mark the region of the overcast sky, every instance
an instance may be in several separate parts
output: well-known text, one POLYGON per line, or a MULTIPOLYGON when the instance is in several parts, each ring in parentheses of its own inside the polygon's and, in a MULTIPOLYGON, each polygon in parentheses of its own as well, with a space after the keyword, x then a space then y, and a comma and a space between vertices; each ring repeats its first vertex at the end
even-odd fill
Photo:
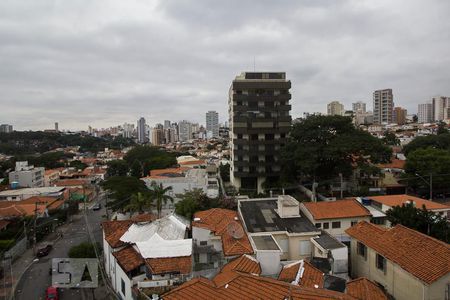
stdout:
POLYGON ((95 127, 106 127, 135 121, 143 115, 151 126, 166 119, 177 121, 183 119, 204 123, 206 110, 218 110, 221 121, 226 120, 228 89, 233 78, 242 71, 253 71, 255 58, 257 71, 285 71, 292 82, 292 117, 298 117, 304 112, 326 111, 326 104, 333 100, 342 101, 347 109, 351 109, 351 103, 360 100, 368 103, 368 108, 372 109, 372 92, 377 89, 393 88, 395 105, 406 107, 410 113, 416 113, 418 103, 424 102, 434 95, 450 95, 450 1, 381 0, 327 1, 228 0, 224 1, 196 0, 188 1, 112 0, 0 0, 0 123, 10 123, 18 130, 53 128, 53 122, 58 121, 61 129, 86 129, 89 124, 95 127))

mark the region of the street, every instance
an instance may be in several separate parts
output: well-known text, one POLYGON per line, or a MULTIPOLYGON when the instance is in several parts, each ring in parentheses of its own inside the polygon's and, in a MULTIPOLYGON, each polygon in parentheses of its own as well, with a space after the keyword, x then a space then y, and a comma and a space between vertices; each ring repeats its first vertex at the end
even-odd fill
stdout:
MULTIPOLYGON (((63 237, 56 241, 53 245, 53 249, 48 256, 41 258, 33 263, 22 276, 16 288, 15 295, 15 299, 20 300, 41 299, 45 299, 45 291, 51 284, 51 276, 49 273, 52 258, 67 258, 69 249, 73 246, 89 240, 88 230, 87 230, 84 216, 81 210, 78 215, 73 215, 73 221, 67 226, 63 232, 63 237)), ((89 225, 95 239, 101 246, 102 238, 102 230, 99 224, 103 221, 102 217, 105 213, 104 199, 99 196, 98 202, 102 204, 102 209, 95 211, 88 208, 86 212, 89 225)), ((59 289, 60 295, 60 299, 92 299, 92 291, 77 289, 59 289)))

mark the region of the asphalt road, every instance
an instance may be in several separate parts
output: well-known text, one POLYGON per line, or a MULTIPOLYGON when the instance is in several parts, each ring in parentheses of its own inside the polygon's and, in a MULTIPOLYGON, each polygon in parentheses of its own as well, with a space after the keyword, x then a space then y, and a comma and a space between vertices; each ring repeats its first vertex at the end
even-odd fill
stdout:
MULTIPOLYGON (((49 272, 51 265, 52 258, 64 258, 68 257, 68 252, 71 247, 85 241, 89 241, 88 232, 83 214, 75 215, 72 222, 66 232, 64 232, 63 237, 54 244, 52 250, 48 256, 44 257, 33 263, 29 269, 22 275, 21 279, 16 288, 15 298, 17 300, 45 299, 45 291, 51 284, 51 276, 49 272)), ((96 212, 91 209, 87 209, 87 218, 94 237, 97 242, 102 243, 102 231, 100 225, 102 221, 102 217, 105 213, 104 199, 100 197, 96 200, 102 204, 102 208, 96 212)), ((61 300, 72 299, 89 299, 90 292, 80 289, 59 289, 59 295, 61 300)))

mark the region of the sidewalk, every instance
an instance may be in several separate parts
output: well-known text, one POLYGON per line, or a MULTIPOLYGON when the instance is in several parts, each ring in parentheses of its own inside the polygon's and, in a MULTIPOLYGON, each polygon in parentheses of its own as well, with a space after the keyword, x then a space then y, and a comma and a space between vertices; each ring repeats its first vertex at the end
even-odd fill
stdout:
MULTIPOLYGON (((12 267, 12 279, 11 276, 9 265, 5 265, 5 277, 0 279, 0 299, 11 299, 11 292, 15 288, 21 277, 34 262, 35 256, 33 253, 33 248, 31 247, 25 251, 22 255, 13 262, 12 267)), ((58 232, 62 232, 64 234, 70 226, 72 222, 69 222, 57 228, 57 231, 52 233, 45 237, 42 241, 37 244, 36 249, 43 247, 50 243, 53 244, 57 242, 60 238, 58 232)), ((82 217, 82 215, 72 215, 72 221, 78 219, 82 217)))

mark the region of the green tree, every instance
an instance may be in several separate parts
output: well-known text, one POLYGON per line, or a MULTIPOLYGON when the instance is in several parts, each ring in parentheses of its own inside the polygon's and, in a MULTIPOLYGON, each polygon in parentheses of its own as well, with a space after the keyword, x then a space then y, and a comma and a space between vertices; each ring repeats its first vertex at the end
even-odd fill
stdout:
POLYGON ((111 193, 112 201, 108 201, 108 207, 110 207, 113 211, 122 210, 130 203, 132 195, 140 192, 143 193, 149 192, 144 182, 139 179, 135 177, 121 176, 114 176, 110 177, 101 184, 104 189, 111 193))
POLYGON ((152 202, 152 198, 151 198, 149 193, 145 193, 139 192, 131 196, 130 204, 126 205, 124 209, 130 212, 136 212, 140 213, 149 212, 151 211, 152 202))
POLYGON ((107 175, 110 176, 127 176, 129 169, 127 162, 123 160, 112 160, 107 163, 108 168, 107 171, 107 175))
POLYGON ((400 141, 395 134, 395 133, 389 131, 385 131, 383 141, 386 145, 395 146, 396 146, 400 145, 400 141))
POLYGON ((437 135, 446 134, 450 133, 449 132, 448 127, 446 123, 442 121, 441 120, 438 124, 437 135))
POLYGON ((135 147, 131 150, 125 155, 124 159, 128 164, 131 169, 131 171, 134 175, 133 176, 137 175, 137 166, 136 162, 138 163, 141 169, 142 176, 148 175, 148 171, 155 169, 161 169, 170 167, 176 165, 176 159, 175 154, 167 152, 156 147, 150 146, 142 146, 140 145, 135 147))
POLYGON ((139 161, 137 160, 135 160, 132 164, 130 168, 130 175, 134 177, 139 178, 143 177, 143 170, 141 165, 139 161))
POLYGON ((419 149, 409 153, 405 166, 405 172, 404 177, 407 181, 408 185, 415 189, 421 189, 427 191, 429 190, 429 181, 427 185, 426 180, 421 179, 417 174, 428 179, 429 175, 433 176, 432 181, 433 190, 447 189, 450 181, 450 175, 445 175, 450 173, 450 151, 440 149, 428 148, 426 149, 419 149))
POLYGON ((386 146, 378 139, 366 132, 354 127, 351 118, 339 116, 327 116, 313 115, 294 125, 290 134, 290 138, 288 142, 281 152, 281 158, 283 181, 295 180, 299 177, 303 178, 307 178, 316 182, 329 180, 338 177, 340 172, 346 177, 351 175, 354 168, 365 164, 383 162, 389 161, 392 152, 390 148, 386 146))
POLYGON ((163 204, 166 205, 168 201, 172 202, 173 204, 174 200, 173 197, 167 194, 168 192, 172 190, 172 186, 169 186, 164 188, 162 184, 163 183, 157 184, 157 183, 153 181, 150 186, 150 193, 151 197, 155 203, 156 209, 157 207, 158 218, 160 218, 163 204))
POLYGON ((84 163, 83 163, 79 160, 74 160, 69 163, 69 167, 72 167, 78 170, 83 170, 88 166, 84 163))
POLYGON ((415 113, 412 118, 414 123, 417 123, 418 121, 418 117, 415 113))
POLYGON ((412 205, 414 204, 405 204, 401 206, 396 206, 390 209, 386 213, 387 219, 391 222, 393 226, 399 224, 418 231, 448 243, 450 242, 450 234, 449 225, 446 218, 427 210, 424 205, 421 210, 412 205))
POLYGON ((84 242, 70 248, 68 254, 69 258, 96 258, 95 252, 95 248, 96 246, 98 251, 99 249, 98 245, 95 245, 91 243, 85 242, 84 242))
MULTIPOLYGON (((191 219, 195 212, 209 209, 214 207, 218 207, 220 204, 219 200, 215 199, 209 199, 203 191, 203 190, 197 188, 190 191, 186 190, 184 194, 176 195, 181 200, 175 204, 175 212, 180 215, 186 217, 187 219, 191 219)), ((228 205, 228 202, 224 202, 223 204, 228 205)))
POLYGON ((404 147, 404 152, 407 156, 416 150, 430 148, 441 149, 450 151, 450 133, 441 133, 443 134, 418 137, 414 139, 404 147))

